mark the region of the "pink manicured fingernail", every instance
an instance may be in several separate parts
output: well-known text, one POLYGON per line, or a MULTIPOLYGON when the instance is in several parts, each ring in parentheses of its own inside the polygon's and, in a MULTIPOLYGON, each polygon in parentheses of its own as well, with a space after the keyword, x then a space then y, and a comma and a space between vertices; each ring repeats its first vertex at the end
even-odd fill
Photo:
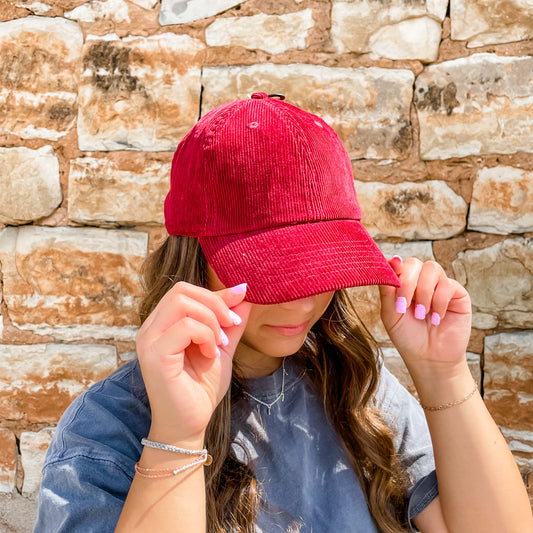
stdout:
POLYGON ((395 310, 396 312, 401 314, 405 314, 407 310, 407 302, 405 297, 398 297, 395 304, 395 310))
POLYGON ((231 288, 231 292, 240 294, 246 292, 247 288, 247 283, 244 283, 240 284, 231 288))
POLYGON ((218 347, 216 347, 216 354, 217 358, 220 358, 221 357, 221 353, 218 347))
POLYGON ((242 321, 241 317, 231 310, 229 310, 229 312, 234 324, 237 325, 238 325, 242 323, 242 321))
POLYGON ((229 344, 229 340, 227 336, 223 330, 221 329, 220 335, 221 335, 222 344, 223 346, 227 346, 229 344))
POLYGON ((438 313, 434 312, 433 312, 431 316, 431 324, 436 326, 440 324, 440 317, 438 313))
POLYGON ((403 261, 402 257, 398 255, 394 255, 392 258, 392 259, 396 259, 394 258, 401 260, 399 261, 403 261))
POLYGON ((417 304, 415 307, 414 315, 416 319, 420 320, 424 320, 426 316, 426 311, 425 306, 421 304, 417 304))

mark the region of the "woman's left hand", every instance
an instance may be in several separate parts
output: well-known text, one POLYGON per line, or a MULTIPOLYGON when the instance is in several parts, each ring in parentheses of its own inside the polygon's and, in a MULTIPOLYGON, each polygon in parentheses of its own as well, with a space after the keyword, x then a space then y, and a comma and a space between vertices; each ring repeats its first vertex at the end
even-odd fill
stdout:
POLYGON ((380 286, 381 302, 381 317, 389 336, 405 362, 411 374, 420 370, 424 372, 448 373, 464 364, 466 351, 471 330, 471 305, 468 293, 457 281, 449 278, 438 263, 430 261, 424 263, 414 257, 403 261, 398 257, 393 257, 389 263, 401 281, 401 287, 380 286))

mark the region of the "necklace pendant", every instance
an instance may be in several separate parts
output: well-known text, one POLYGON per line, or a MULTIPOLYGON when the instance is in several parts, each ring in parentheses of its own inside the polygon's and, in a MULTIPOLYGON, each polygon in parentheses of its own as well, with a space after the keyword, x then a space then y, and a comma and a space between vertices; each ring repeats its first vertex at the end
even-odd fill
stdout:
POLYGON ((269 416, 271 413, 271 408, 272 406, 270 405, 268 406, 267 407, 267 412, 269 416))

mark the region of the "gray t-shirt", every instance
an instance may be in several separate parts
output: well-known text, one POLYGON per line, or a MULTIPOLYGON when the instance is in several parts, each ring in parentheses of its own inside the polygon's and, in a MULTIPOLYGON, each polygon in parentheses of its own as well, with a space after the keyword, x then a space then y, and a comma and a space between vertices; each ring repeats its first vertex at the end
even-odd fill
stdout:
MULTIPOLYGON (((236 439, 241 445, 234 445, 235 454, 242 462, 247 460, 242 448, 246 449, 255 470, 267 504, 260 512, 257 524, 259 533, 285 532, 299 524, 301 533, 344 532, 378 533, 371 517, 358 479, 351 467, 346 453, 306 375, 306 371, 295 365, 289 356, 284 363, 285 377, 283 401, 279 400, 270 408, 247 396, 236 405, 239 431, 236 439)), ((411 518, 420 512, 437 494, 432 445, 424 414, 418 403, 388 370, 383 367, 374 405, 381 411, 386 422, 395 432, 394 445, 410 478, 408 492, 411 518)), ((245 381, 245 390, 266 404, 270 404, 279 396, 282 386, 283 368, 269 376, 245 381)))
MULTIPOLYGON (((269 416, 267 408, 250 399, 244 400, 232 411, 232 418, 239 429, 238 438, 246 447, 257 469, 257 476, 263 487, 267 505, 259 514, 257 533, 272 533, 283 531, 295 520, 302 522, 301 533, 373 533, 377 531, 371 519, 358 481, 350 467, 342 447, 305 375, 287 357, 284 401, 273 406, 269 416)), ((149 433, 151 416, 138 361, 132 361, 88 389, 72 403, 61 418, 45 459, 35 533, 113 533, 135 474, 134 466, 142 452, 141 439, 149 433)), ((421 511, 437 494, 430 440, 424 417, 418 404, 388 371, 383 370, 377 401, 387 420, 397 431, 396 446, 412 479, 409 504, 411 517, 421 511)), ((269 376, 248 381, 248 392, 270 404, 281 391, 282 369, 269 376)))

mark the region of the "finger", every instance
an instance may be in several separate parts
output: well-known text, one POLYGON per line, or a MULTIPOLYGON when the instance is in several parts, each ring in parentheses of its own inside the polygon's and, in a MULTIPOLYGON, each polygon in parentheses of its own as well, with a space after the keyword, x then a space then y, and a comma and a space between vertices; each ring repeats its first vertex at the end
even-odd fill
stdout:
POLYGON ((444 319, 449 305, 455 293, 455 288, 451 280, 445 275, 440 277, 434 292, 432 300, 431 319, 431 323, 434 325, 438 325, 444 319))
POLYGON ((221 326, 228 327, 235 325, 235 318, 229 307, 235 306, 243 300, 245 292, 241 291, 237 292, 231 288, 224 289, 220 291, 214 291, 182 281, 175 284, 162 298, 150 316, 150 322, 143 326, 143 329, 151 328, 156 332, 162 332, 184 316, 184 313, 180 312, 184 304, 188 302, 192 299, 197 301, 212 310, 221 326))
POLYGON ((395 311, 398 313, 403 314, 409 309, 413 301, 419 275, 421 271, 423 263, 419 259, 411 257, 401 263, 396 269, 396 273, 401 282, 401 286, 396 291, 395 311))
POLYGON ((150 349, 151 357, 155 356, 158 357, 181 353, 193 343, 197 345, 200 351, 205 357, 212 358, 216 357, 221 353, 216 344, 216 339, 213 330, 206 325, 190 317, 184 317, 170 327, 156 339, 151 344, 150 349))
POLYGON ((414 299, 415 306, 414 311, 415 318, 419 320, 425 320, 428 313, 432 308, 433 297, 440 279, 447 279, 442 267, 437 263, 433 261, 428 261, 423 263, 418 278, 415 290, 414 299))

